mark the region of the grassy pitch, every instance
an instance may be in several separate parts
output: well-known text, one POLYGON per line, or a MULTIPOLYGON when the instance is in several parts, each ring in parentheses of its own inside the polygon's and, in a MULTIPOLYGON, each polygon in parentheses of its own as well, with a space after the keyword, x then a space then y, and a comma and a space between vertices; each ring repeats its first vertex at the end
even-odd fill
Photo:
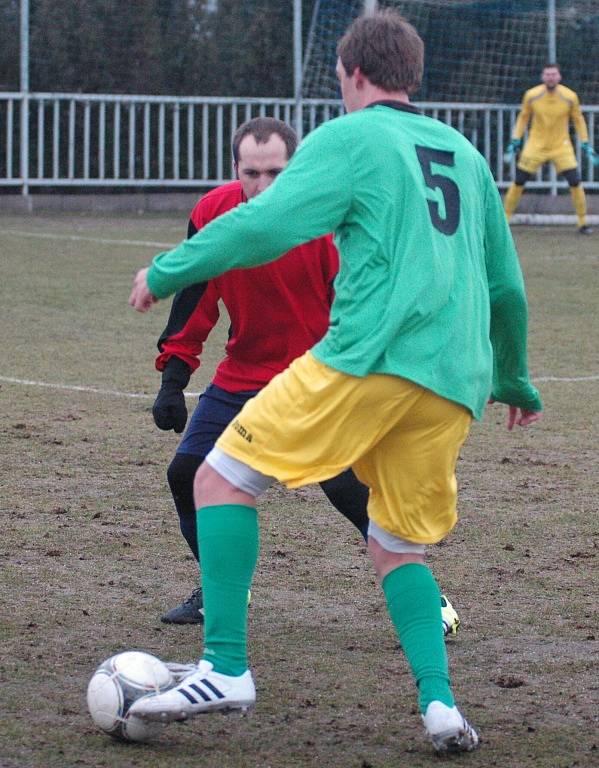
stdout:
MULTIPOLYGON (((211 716, 168 728, 155 745, 118 745, 95 729, 85 709, 85 686, 96 665, 116 651, 139 647, 169 660, 190 661, 198 655, 200 630, 162 625, 158 617, 195 587, 196 570, 181 539, 164 472, 179 438, 154 428, 150 411, 160 378, 153 368, 156 341, 169 309, 164 302, 143 318, 126 306, 132 274, 167 243, 176 243, 185 232, 184 218, 0 217, 4 352, 0 376, 1 482, 0 767, 5 768, 125 767, 216 768, 418 768, 436 763, 419 721, 413 687, 361 541, 350 526, 313 487, 290 493, 275 486, 261 503, 262 552, 253 592, 250 627, 251 656, 259 702, 247 718, 211 716)), ((599 236, 585 238, 566 228, 515 228, 531 305, 530 362, 547 409, 544 421, 528 430, 505 431, 503 407, 493 406, 474 429, 459 462, 460 523, 445 543, 429 550, 432 568, 460 615, 463 628, 448 650, 457 700, 484 740, 480 751, 465 758, 471 768, 560 768, 599 765, 597 729, 597 568, 599 557, 597 437, 599 430, 599 236)), ((188 388, 198 393, 209 381, 226 336, 225 318, 208 343, 205 360, 188 388)))

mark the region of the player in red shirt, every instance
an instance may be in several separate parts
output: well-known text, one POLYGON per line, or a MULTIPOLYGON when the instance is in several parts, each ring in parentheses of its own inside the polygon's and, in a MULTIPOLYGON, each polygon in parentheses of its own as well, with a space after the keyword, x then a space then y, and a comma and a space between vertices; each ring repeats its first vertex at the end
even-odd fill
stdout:
MULTIPOLYGON (((199 560, 196 527, 196 506, 193 496, 193 480, 197 469, 224 429, 236 416, 246 402, 287 366, 324 336, 328 326, 334 279, 338 270, 338 255, 330 235, 294 248, 277 261, 254 268, 234 270, 207 282, 187 288, 175 296, 167 325, 158 342, 157 369, 163 372, 161 388, 152 410, 158 428, 182 432, 186 425, 187 413, 183 391, 197 367, 204 343, 219 317, 218 300, 224 302, 231 322, 225 356, 218 366, 212 382, 201 396, 184 436, 168 469, 167 476, 179 517, 181 530, 195 558, 199 560)), ((283 169, 296 148, 298 138, 288 125, 272 118, 255 118, 239 128, 233 140, 233 154, 238 180, 213 190, 200 199, 192 211, 188 227, 189 238, 218 216, 261 193, 283 169)), ((367 511, 368 489, 348 470, 338 476, 321 483, 321 487, 333 505, 367 537, 368 520, 367 511)), ((161 617, 165 623, 202 623, 203 617, 201 589, 195 589, 185 601, 161 617)), ((459 622, 450 605, 445 605, 443 615, 446 631, 456 631, 459 622)))
MULTIPOLYGON (((201 397, 167 473, 183 535, 197 561, 196 508, 193 497, 193 480, 196 471, 220 434, 241 409, 244 403, 324 335, 327 328, 334 280, 338 270, 338 255, 330 235, 293 249, 277 261, 252 269, 234 270, 220 277, 184 290, 174 298, 167 326, 158 342, 157 369, 163 372, 161 388, 153 408, 154 419, 158 427, 182 432, 188 419, 183 391, 193 371, 197 369, 204 342, 219 318, 218 300, 224 303, 231 321, 225 357, 218 366, 213 380, 201 397)), ((262 192, 285 166, 297 145, 296 133, 283 122, 270 118, 256 118, 241 126, 234 137, 233 153, 238 179, 206 194, 193 209, 188 226, 188 238, 220 215, 262 192)), ((321 484, 333 504, 366 536, 368 520, 366 510, 368 490, 350 470, 321 484)), ((203 620, 201 590, 196 588, 184 602, 164 615, 161 619, 168 623, 199 623, 203 620)))

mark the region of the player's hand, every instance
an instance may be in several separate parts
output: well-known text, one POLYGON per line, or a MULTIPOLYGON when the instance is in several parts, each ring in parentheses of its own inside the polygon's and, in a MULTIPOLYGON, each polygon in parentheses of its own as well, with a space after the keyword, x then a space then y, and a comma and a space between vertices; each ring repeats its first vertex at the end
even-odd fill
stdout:
POLYGON ((188 414, 185 402, 184 389, 188 384, 191 372, 189 366, 183 361, 176 357, 171 357, 163 371, 162 384, 153 406, 152 412, 155 423, 158 428, 164 430, 173 430, 177 433, 183 432, 187 421, 188 414))
POLYGON ((591 161, 594 166, 599 165, 599 155, 595 151, 593 147, 587 142, 581 142, 581 148, 587 155, 591 161))
MULTIPOLYGON (((542 418, 542 411, 537 412, 519 408, 515 406, 508 406, 508 415, 506 425, 508 430, 511 431, 515 425, 526 427, 542 418)), ((488 404, 492 404, 496 402, 493 398, 489 398, 488 404)))
POLYGON ((510 432, 513 428, 515 424, 524 427, 528 426, 533 423, 540 420, 542 416, 542 412, 537 412, 519 408, 514 406, 509 406, 508 411, 507 424, 507 428, 510 432))
POLYGON ((149 290, 147 283, 147 279, 148 267, 138 271, 133 280, 133 287, 129 299, 129 305, 139 312, 147 312, 158 300, 149 290))
POLYGON ((179 388, 171 384, 163 384, 160 389, 154 403, 152 411, 155 424, 160 429, 166 431, 173 430, 177 433, 183 432, 187 421, 187 410, 183 391, 179 388))
POLYGON ((512 139, 507 146, 504 155, 504 162, 510 162, 513 156, 519 152, 522 147, 523 141, 522 139, 512 139))

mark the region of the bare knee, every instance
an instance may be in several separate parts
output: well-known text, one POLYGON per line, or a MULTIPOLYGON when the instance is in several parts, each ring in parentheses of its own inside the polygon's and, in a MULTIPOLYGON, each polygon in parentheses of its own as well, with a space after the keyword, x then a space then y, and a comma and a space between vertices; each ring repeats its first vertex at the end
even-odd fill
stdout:
POLYGON ((210 506, 226 504, 240 504, 250 506, 255 506, 255 497, 237 488, 216 471, 205 461, 197 470, 194 480, 194 500, 197 508, 204 506, 210 506))
POLYGON ((373 561, 377 576, 380 583, 392 571, 401 566, 410 563, 424 564, 425 560, 424 554, 416 553, 401 553, 389 551, 383 548, 379 542, 371 536, 368 537, 368 549, 373 561))

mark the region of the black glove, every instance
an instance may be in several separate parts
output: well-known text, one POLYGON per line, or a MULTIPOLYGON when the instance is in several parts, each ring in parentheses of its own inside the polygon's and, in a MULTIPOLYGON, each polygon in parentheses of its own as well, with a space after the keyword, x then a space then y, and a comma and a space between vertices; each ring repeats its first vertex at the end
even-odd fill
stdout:
POLYGON ((191 374, 190 368, 184 361, 177 357, 171 357, 164 368, 161 387, 154 403, 152 411, 155 424, 162 430, 173 430, 177 433, 181 433, 184 429, 187 421, 187 410, 183 391, 189 382, 191 374))

